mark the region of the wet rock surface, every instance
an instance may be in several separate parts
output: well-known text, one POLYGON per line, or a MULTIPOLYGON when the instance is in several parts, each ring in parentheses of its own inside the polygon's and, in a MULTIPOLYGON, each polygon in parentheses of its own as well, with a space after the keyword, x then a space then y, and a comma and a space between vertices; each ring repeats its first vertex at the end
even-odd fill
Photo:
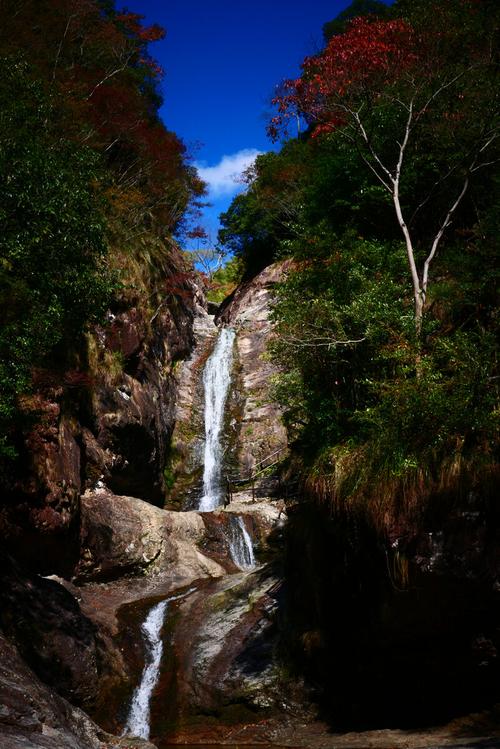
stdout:
POLYGON ((236 329, 237 368, 236 376, 232 391, 232 409, 238 417, 235 427, 237 432, 235 452, 237 472, 243 476, 250 474, 258 463, 276 452, 276 457, 287 449, 287 435, 281 420, 281 413, 278 406, 270 397, 270 382, 277 369, 266 357, 267 345, 272 336, 272 325, 270 319, 274 287, 282 278, 288 266, 286 262, 272 265, 262 271, 250 281, 241 285, 223 305, 218 316, 218 322, 236 329))
POLYGON ((189 703, 189 710, 203 714, 214 711, 232 703, 245 703, 255 708, 271 708, 280 699, 272 657, 273 644, 272 631, 280 584, 279 578, 268 569, 249 574, 240 573, 215 586, 215 591, 206 591, 180 606, 180 617, 184 622, 179 632, 174 634, 174 646, 184 653, 183 643, 188 637, 191 642, 189 661, 180 684, 183 699, 189 703))
MULTIPOLYGON (((213 579, 223 578, 237 569, 230 556, 227 539, 231 513, 221 509, 215 513, 177 512, 162 510, 135 498, 115 496, 104 492, 86 493, 82 500, 82 560, 75 577, 78 587, 69 586, 79 597, 82 610, 96 628, 101 667, 98 697, 91 713, 107 730, 118 731, 123 727, 125 709, 133 689, 139 678, 144 655, 140 627, 149 607, 170 594, 194 585, 204 587, 213 579)), ((278 510, 272 506, 266 508, 255 505, 252 509, 246 507, 250 530, 264 537, 272 527, 278 510)))
POLYGON ((0 632, 0 744, 3 749, 109 749, 114 746, 123 749, 155 749, 149 742, 117 738, 106 733, 90 720, 86 714, 59 696, 37 678, 35 674, 24 663, 15 647, 0 632))
MULTIPOLYGON (((89 525, 95 531, 102 525, 104 530, 99 531, 90 550, 83 557, 92 562, 81 575, 78 588, 71 587, 77 592, 82 610, 92 621, 97 630, 102 669, 98 699, 90 714, 109 731, 118 732, 122 729, 131 694, 140 677, 144 654, 140 626, 151 606, 170 595, 195 587, 199 592, 200 606, 208 589, 219 580, 224 587, 231 586, 228 581, 245 580, 231 559, 228 543, 228 533, 232 511, 221 509, 213 513, 178 513, 162 510, 136 499, 102 494, 84 496, 82 503, 83 516, 88 511, 92 519, 89 525), (143 565, 144 549, 154 553, 154 563, 143 565), (127 569, 129 577, 112 578, 111 569, 116 573, 127 569), (130 538, 140 539, 143 545, 131 544, 130 538), (104 582, 100 576, 104 568, 109 579, 104 582)), ((245 506, 248 530, 257 537, 266 538, 274 526, 279 510, 271 504, 265 507, 259 505, 245 506)), ((248 611, 248 621, 240 626, 248 629, 248 640, 256 618, 264 617, 249 611, 249 596, 253 599, 252 584, 248 583, 242 589, 243 600, 230 617, 236 630, 240 611, 248 611)), ((169 615, 176 619, 185 601, 174 602, 169 615)), ((240 676, 236 672, 225 692, 227 699, 240 676)), ((165 630, 165 651, 169 653, 171 629, 169 624, 165 630)), ((190 640, 191 615, 181 627, 190 640)), ((232 635, 228 632, 228 642, 219 637, 216 641, 229 653, 229 641, 232 635)), ((176 690, 168 699, 169 709, 176 705, 178 699, 176 690)), ((275 584, 275 579, 262 583, 263 591, 275 584)), ((164 668, 169 669, 169 661, 166 655, 164 668)), ((187 601, 199 595, 195 592, 187 601)), ((213 624, 209 637, 214 635, 213 624)))
POLYGON ((466 719, 463 724, 451 724, 447 726, 425 730, 412 730, 406 731, 389 729, 343 733, 333 733, 328 725, 319 721, 307 724, 296 723, 292 726, 279 726, 272 733, 272 742, 279 746, 297 749, 355 749, 442 749, 446 747, 457 749, 497 749, 500 741, 500 735, 490 734, 487 738, 481 730, 484 726, 468 724, 466 719))
POLYGON ((174 431, 172 437, 169 458, 169 475, 172 483, 169 488, 166 506, 172 509, 196 509, 202 492, 203 455, 204 443, 204 396, 202 379, 204 366, 214 347, 218 333, 214 319, 201 304, 196 304, 193 326, 195 344, 189 358, 180 365, 176 373, 177 389, 177 401, 174 431))
POLYGON ((169 664, 162 675, 159 689, 164 698, 154 705, 152 715, 153 736, 159 747, 167 746, 169 742, 190 743, 209 741, 236 743, 243 739, 246 744, 264 738, 278 712, 281 720, 306 713, 303 690, 297 682, 284 678, 277 656, 278 645, 276 616, 281 585, 275 569, 265 567, 250 573, 238 573, 204 586, 179 604, 175 618, 171 625, 169 664))
POLYGON ((201 514, 194 512, 179 513, 166 511, 133 497, 121 497, 101 490, 100 492, 87 492, 82 498, 82 524, 80 561, 76 570, 76 579, 80 582, 92 580, 103 581, 115 579, 122 576, 164 572, 191 580, 207 576, 221 576, 226 570, 200 551, 200 546, 205 536, 205 525, 201 514))

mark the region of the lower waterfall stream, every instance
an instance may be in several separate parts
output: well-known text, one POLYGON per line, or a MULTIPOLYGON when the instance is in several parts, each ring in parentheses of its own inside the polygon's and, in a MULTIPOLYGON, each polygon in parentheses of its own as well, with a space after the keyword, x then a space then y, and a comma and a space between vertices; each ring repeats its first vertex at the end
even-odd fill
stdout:
POLYGON ((141 679, 133 694, 129 712, 123 734, 148 739, 150 734, 150 703, 153 692, 158 682, 163 651, 163 646, 161 635, 169 603, 186 597, 195 590, 194 586, 186 592, 178 595, 170 596, 152 607, 141 627, 146 648, 146 660, 141 679))
MULTIPOLYGON (((230 385, 235 331, 224 327, 220 332, 213 351, 206 364, 203 374, 205 405, 205 437, 203 489, 198 511, 206 513, 212 512, 223 504, 222 481, 222 468, 223 450, 222 441, 225 405, 230 385)), ((149 739, 151 731, 151 700, 159 681, 163 654, 162 631, 170 603, 190 595, 197 588, 190 588, 187 592, 169 596, 151 608, 141 626, 141 630, 145 647, 145 663, 140 681, 133 693, 125 726, 121 735, 149 739)), ((252 540, 243 518, 239 515, 228 513, 226 536, 229 555, 236 566, 243 572, 251 572, 256 566, 252 540)))
POLYGON ((229 546, 231 557, 236 565, 242 570, 247 570, 255 568, 255 561, 252 540, 243 520, 242 516, 231 516, 230 521, 231 536, 230 537, 229 546))

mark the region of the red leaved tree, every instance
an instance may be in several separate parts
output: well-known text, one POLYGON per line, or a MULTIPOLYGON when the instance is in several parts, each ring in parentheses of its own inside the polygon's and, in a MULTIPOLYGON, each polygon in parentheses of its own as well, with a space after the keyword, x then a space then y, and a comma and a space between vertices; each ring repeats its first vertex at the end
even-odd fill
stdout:
MULTIPOLYGON (((473 174, 494 162, 498 125, 491 89, 491 76, 494 69, 492 50, 487 34, 462 49, 462 59, 456 59, 457 29, 446 29, 446 21, 438 29, 419 33, 404 19, 380 20, 363 17, 352 20, 344 34, 334 36, 320 54, 304 59, 301 78, 285 81, 274 100, 277 110, 267 130, 274 140, 282 133, 286 135, 289 124, 301 119, 311 128, 313 137, 327 137, 331 132, 349 140, 367 167, 389 195, 404 239, 413 288, 416 332, 420 336, 429 283, 429 271, 443 237, 467 191, 473 174), (412 167, 412 155, 425 149, 425 143, 442 139, 443 152, 452 137, 454 141, 453 157, 434 166, 434 179, 423 194, 414 196, 412 209, 402 201, 402 182, 412 167), (418 218, 440 191, 440 209, 431 233, 427 232, 426 247, 419 246, 418 218)), ((463 0, 462 5, 472 14, 476 11, 473 0, 463 0)))

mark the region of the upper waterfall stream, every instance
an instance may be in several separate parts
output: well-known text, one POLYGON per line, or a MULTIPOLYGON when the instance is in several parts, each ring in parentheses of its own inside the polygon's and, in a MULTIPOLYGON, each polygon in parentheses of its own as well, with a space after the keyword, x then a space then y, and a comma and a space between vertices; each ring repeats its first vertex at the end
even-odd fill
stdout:
POLYGON ((231 379, 231 371, 235 330, 228 328, 223 328, 220 333, 214 349, 206 364, 203 376, 205 399, 205 440, 203 486, 203 495, 200 501, 199 510, 204 512, 213 510, 222 503, 221 475, 222 467, 222 452, 221 437, 224 420, 224 409, 231 379))

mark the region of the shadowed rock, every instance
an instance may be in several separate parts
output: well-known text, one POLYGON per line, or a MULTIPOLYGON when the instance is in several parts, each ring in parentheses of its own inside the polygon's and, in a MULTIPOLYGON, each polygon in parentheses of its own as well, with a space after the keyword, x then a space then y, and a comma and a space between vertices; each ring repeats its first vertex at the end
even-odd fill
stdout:
POLYGON ((99 670, 95 637, 96 629, 89 619, 83 615, 74 596, 57 582, 24 573, 12 559, 3 554, 0 558, 0 622, 3 632, 16 644, 26 661, 42 680, 74 704, 88 706, 93 702, 97 694, 99 670))
POLYGON ((37 678, 20 657, 14 645, 10 643, 0 633, 0 746, 4 749, 110 749, 115 746, 124 749, 156 749, 151 743, 133 739, 121 739, 105 733, 81 711, 57 695, 37 678))

